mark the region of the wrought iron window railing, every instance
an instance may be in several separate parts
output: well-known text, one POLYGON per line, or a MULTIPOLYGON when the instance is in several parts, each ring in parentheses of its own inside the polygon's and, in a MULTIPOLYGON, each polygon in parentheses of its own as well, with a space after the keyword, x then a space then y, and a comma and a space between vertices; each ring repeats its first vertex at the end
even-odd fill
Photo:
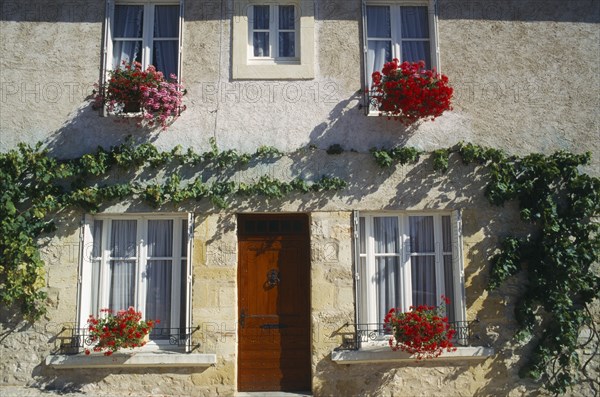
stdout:
MULTIPOLYGON (((384 323, 372 323, 370 324, 346 324, 346 326, 354 329, 354 332, 342 332, 342 345, 336 350, 358 350, 363 345, 369 342, 376 341, 387 341, 391 335, 390 331, 386 329, 384 323)), ((480 339, 478 335, 474 332, 475 325, 479 323, 479 320, 469 321, 450 322, 450 327, 456 331, 452 341, 457 346, 471 346, 475 341, 480 339)))
MULTIPOLYGON (((189 351, 191 348, 192 338, 192 334, 197 331, 200 327, 174 328, 162 328, 154 327, 149 334, 149 342, 155 342, 161 348, 178 350, 183 351, 189 351)), ((61 333, 56 337, 59 342, 58 349, 61 354, 77 354, 86 348, 92 347, 95 343, 90 336, 89 328, 83 328, 65 327, 61 333)))

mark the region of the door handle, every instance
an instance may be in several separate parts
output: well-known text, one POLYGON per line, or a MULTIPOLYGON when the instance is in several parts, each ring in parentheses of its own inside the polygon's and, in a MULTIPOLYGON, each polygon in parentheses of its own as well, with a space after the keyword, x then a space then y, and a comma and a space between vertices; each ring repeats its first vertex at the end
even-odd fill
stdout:
POLYGON ((246 318, 245 309, 243 309, 241 310, 240 319, 240 325, 243 329, 245 326, 245 320, 246 318))
POLYGON ((272 287, 277 286, 280 282, 281 281, 279 277, 280 275, 279 271, 276 269, 272 269, 268 271, 267 276, 267 283, 268 287, 272 287))

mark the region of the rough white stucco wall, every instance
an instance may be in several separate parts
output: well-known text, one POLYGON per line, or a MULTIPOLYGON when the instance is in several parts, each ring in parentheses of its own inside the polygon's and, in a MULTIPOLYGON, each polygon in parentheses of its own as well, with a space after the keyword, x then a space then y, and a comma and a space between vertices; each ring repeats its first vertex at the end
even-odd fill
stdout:
MULTIPOLYGON (((376 117, 366 117, 358 105, 362 102, 360 0, 316 0, 315 80, 305 81, 232 81, 230 77, 231 15, 234 1, 186 1, 182 79, 189 89, 186 113, 166 132, 148 133, 103 117, 91 109, 88 97, 99 74, 104 4, 93 0, 35 1, 3 1, 0 28, 0 151, 6 151, 20 142, 44 141, 56 156, 73 156, 118 143, 130 133, 140 142, 150 140, 164 150, 179 144, 206 151, 210 137, 216 137, 220 147, 251 151, 261 145, 272 145, 289 152, 311 143, 322 149, 336 143, 363 153, 334 156, 300 150, 272 164, 246 172, 242 178, 338 175, 349 181, 350 187, 339 194, 294 197, 287 201, 258 199, 234 202, 230 210, 219 212, 206 202, 190 203, 179 209, 198 213, 194 260, 193 325, 202 324, 201 352, 218 354, 218 366, 204 370, 160 369, 148 374, 141 370, 59 372, 43 367, 44 357, 57 346, 54 337, 75 318, 79 213, 67 214, 59 222, 60 234, 50 238, 43 252, 46 263, 50 310, 47 317, 25 332, 13 332, 0 339, 1 383, 84 390, 95 395, 137 390, 150 394, 183 395, 231 395, 235 389, 235 321, 236 267, 235 212, 314 211, 312 216, 313 388, 316 395, 434 395, 525 395, 536 392, 536 385, 518 378, 515 363, 530 351, 509 341, 515 329, 513 313, 516 296, 523 290, 517 280, 492 293, 486 290, 487 261, 504 233, 526 233, 512 206, 502 209, 490 207, 481 192, 486 180, 454 158, 448 175, 434 174, 426 159, 417 165, 384 170, 375 167, 366 151, 373 146, 409 145, 431 150, 465 140, 524 154, 535 150, 549 153, 559 149, 594 152, 590 172, 600 174, 598 43, 600 43, 597 1, 439 0, 439 34, 441 66, 455 87, 454 111, 433 122, 406 131, 397 123, 376 117), (423 364, 348 366, 333 363, 327 355, 340 339, 332 333, 353 317, 348 241, 350 210, 454 209, 463 207, 468 319, 480 318, 483 343, 492 343, 499 354, 483 363, 447 365, 423 364), (334 262, 319 254, 328 243, 339 248, 334 262)), ((147 211, 151 209, 126 203, 107 208, 111 211, 147 211)), ((573 395, 590 395, 590 389, 576 389, 573 395)))
MULTIPOLYGON (((76 212, 64 214, 58 218, 58 233, 44 241, 43 258, 47 264, 47 286, 50 297, 48 315, 31 328, 25 327, 16 332, 9 332, 0 342, 2 382, 7 385, 28 385, 32 393, 39 388, 82 391, 99 395, 122 395, 134 390, 140 393, 201 396, 232 395, 235 390, 237 350, 237 261, 236 212, 309 212, 311 219, 311 304, 313 393, 318 396, 345 395, 392 395, 400 389, 404 395, 501 395, 518 396, 538 392, 538 384, 518 378, 518 361, 530 354, 531 347, 518 345, 512 339, 517 326, 513 313, 518 296, 523 293, 522 279, 511 280, 493 293, 487 289, 488 259, 497 247, 501 237, 508 234, 525 235, 529 228, 518 220, 518 208, 513 204, 502 207, 492 207, 482 195, 486 179, 475 166, 464 166, 456 155, 452 157, 450 169, 446 175, 433 173, 431 161, 425 157, 417 164, 382 170, 375 165, 369 154, 328 155, 321 150, 315 149, 293 158, 285 157, 269 165, 242 171, 233 179, 246 181, 276 172, 278 178, 286 179, 302 170, 308 175, 326 169, 328 173, 357 181, 341 192, 293 196, 286 201, 259 197, 232 201, 229 209, 216 212, 208 200, 187 203, 180 207, 161 209, 165 211, 192 211, 196 213, 193 260, 192 325, 201 327, 193 338, 194 352, 216 354, 217 365, 207 368, 188 368, 65 370, 52 369, 42 364, 49 353, 56 352, 60 342, 56 337, 75 321, 77 300, 76 286, 79 257, 79 223, 83 214, 76 212), (484 361, 455 360, 425 363, 406 362, 400 363, 347 365, 331 361, 331 350, 341 345, 343 336, 349 329, 345 324, 354 320, 351 230, 351 210, 447 210, 463 208, 463 228, 467 316, 469 320, 480 319, 474 330, 481 339, 475 343, 495 348, 496 355, 484 361)), ((105 212, 146 212, 152 209, 131 201, 103 208, 105 212)), ((592 395, 591 389, 585 384, 575 389, 574 395, 592 395)), ((3 325, 2 332, 12 328, 3 325)))
MULTIPOLYGON (((265 143, 289 151, 311 143, 323 148, 338 142, 348 149, 366 151, 373 146, 408 145, 428 150, 451 145, 462 140, 498 147, 522 154, 534 151, 550 152, 559 149, 600 153, 598 104, 599 76, 597 47, 599 42, 597 3, 582 0, 542 2, 493 0, 485 2, 450 0, 439 2, 439 42, 442 71, 448 75, 455 88, 454 110, 432 123, 428 122, 408 130, 384 118, 366 117, 361 109, 363 84, 360 18, 360 0, 316 1, 315 12, 315 79, 304 81, 248 81, 231 79, 231 18, 236 5, 234 1, 187 2, 185 12, 182 77, 189 90, 186 100, 188 109, 167 133, 145 132, 100 116, 90 108, 89 96, 99 75, 104 7, 99 2, 82 0, 58 2, 47 13, 37 0, 3 4, 0 70, 2 116, 0 149, 6 150, 21 142, 45 141, 60 156, 74 156, 104 145, 116 144, 130 133, 141 140, 152 140, 163 149, 177 145, 206 147, 209 137, 216 137, 221 147, 251 150, 265 143)), ((594 168, 600 163, 596 154, 594 168)))

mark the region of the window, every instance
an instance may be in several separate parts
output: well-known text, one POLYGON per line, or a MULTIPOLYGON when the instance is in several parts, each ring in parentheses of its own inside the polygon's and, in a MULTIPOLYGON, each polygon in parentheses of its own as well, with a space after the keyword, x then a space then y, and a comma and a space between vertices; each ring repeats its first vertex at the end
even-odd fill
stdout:
POLYGON ((188 261, 190 256, 188 232, 191 222, 187 215, 181 216, 108 216, 86 217, 84 229, 84 248, 80 282, 80 327, 85 327, 89 314, 97 316, 103 307, 118 311, 132 306, 141 311, 144 319, 159 319, 160 323, 151 334, 151 340, 156 344, 168 344, 169 335, 184 333, 189 323, 190 266, 188 261))
POLYGON ((159 2, 137 1, 118 1, 113 4, 109 0, 106 25, 109 29, 106 36, 107 50, 105 56, 105 70, 121 67, 123 61, 130 63, 134 61, 140 62, 144 69, 151 64, 168 77, 171 73, 179 76, 180 56, 180 34, 181 12, 182 6, 179 1, 168 0, 159 2))
POLYGON ((314 51, 314 3, 300 0, 281 0, 277 1, 241 0, 236 6, 233 21, 233 77, 247 79, 305 79, 314 77, 313 55, 314 51))
POLYGON ((451 298, 451 304, 447 308, 447 314, 451 322, 465 320, 463 276, 460 231, 460 217, 458 211, 451 214, 390 213, 378 214, 360 214, 355 222, 358 230, 357 252, 357 266, 359 299, 358 308, 360 324, 383 324, 384 317, 391 308, 400 308, 404 311, 408 311, 411 305, 440 305, 442 294, 451 298))
POLYGON ((249 7, 249 44, 250 48, 249 51, 254 59, 285 60, 292 60, 296 59, 296 51, 297 33, 295 19, 296 11, 294 5, 255 5, 249 7))
POLYGON ((422 0, 413 1, 399 0, 393 3, 367 2, 363 10, 364 25, 365 57, 365 76, 368 87, 372 85, 372 73, 377 70, 381 70, 384 64, 397 57, 401 62, 405 61, 414 62, 424 60, 427 68, 438 68, 436 38, 435 32, 436 22, 433 1, 422 0))

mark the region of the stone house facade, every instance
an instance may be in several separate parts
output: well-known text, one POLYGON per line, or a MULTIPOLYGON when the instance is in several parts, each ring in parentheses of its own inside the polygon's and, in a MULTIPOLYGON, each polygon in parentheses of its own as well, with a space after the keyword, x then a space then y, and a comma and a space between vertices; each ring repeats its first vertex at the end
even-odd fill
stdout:
MULTIPOLYGON (((515 342, 515 302, 525 288, 518 277, 492 292, 487 286, 490 259, 503 236, 529 232, 519 218, 518 204, 493 207, 484 196, 485 173, 451 156, 449 171, 436 174, 426 154, 417 163, 382 169, 374 161, 369 149, 406 146, 429 152, 467 141, 517 154, 592 151, 588 174, 600 176, 599 66, 598 59, 600 4, 592 0, 264 0, 56 0, 3 1, 0 22, 0 152, 41 141, 54 157, 71 158, 122 143, 130 134, 135 143, 152 142, 159 150, 170 151, 177 145, 202 152, 212 147, 250 153, 268 144, 284 154, 227 170, 199 170, 202 179, 254 183, 264 176, 290 182, 299 177, 315 182, 323 175, 344 179, 346 186, 340 190, 278 197, 236 197, 223 209, 206 200, 154 207, 136 199, 108 203, 95 215, 78 209, 56 215, 58 230, 40 242, 45 263, 48 312, 39 322, 15 330, 4 324, 0 341, 2 384, 22 387, 32 395, 43 389, 107 395, 225 396, 252 390, 300 390, 318 396, 417 395, 534 395, 542 392, 538 383, 518 377, 519 364, 532 350, 515 342), (157 65, 178 75, 187 88, 186 109, 167 131, 139 129, 92 108, 91 89, 122 59, 157 65), (371 73, 384 57, 421 58, 449 77, 455 92, 452 111, 435 120, 409 128, 373 114, 364 93, 371 73), (468 333, 457 341, 458 350, 424 363, 390 350, 380 324, 388 308, 439 303, 443 293, 453 300, 447 315, 468 333), (132 304, 164 325, 146 347, 109 356, 83 354, 85 319, 105 307, 121 308, 132 304)), ((593 383, 583 382, 572 390, 573 395, 594 395, 593 383)), ((169 178, 166 170, 155 178, 169 178)))

